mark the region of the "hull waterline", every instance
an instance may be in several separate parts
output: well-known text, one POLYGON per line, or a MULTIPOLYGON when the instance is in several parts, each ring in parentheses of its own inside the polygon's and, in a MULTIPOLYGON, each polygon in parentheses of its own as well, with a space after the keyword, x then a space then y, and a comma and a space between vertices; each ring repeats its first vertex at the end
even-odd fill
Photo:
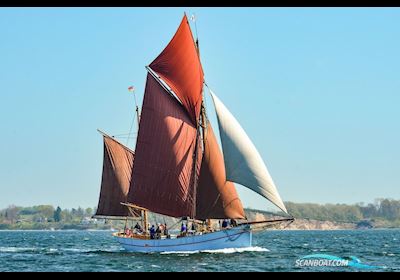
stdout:
POLYGON ((178 238, 164 239, 138 239, 119 236, 115 233, 114 236, 127 252, 166 252, 195 251, 216 250, 230 248, 242 248, 251 247, 252 241, 252 234, 250 226, 241 226, 233 228, 201 235, 197 235, 178 238))

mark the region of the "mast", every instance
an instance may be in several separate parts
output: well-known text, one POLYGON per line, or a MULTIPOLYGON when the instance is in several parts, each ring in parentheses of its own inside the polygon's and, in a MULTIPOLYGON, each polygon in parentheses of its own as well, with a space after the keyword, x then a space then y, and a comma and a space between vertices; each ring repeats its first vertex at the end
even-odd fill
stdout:
POLYGON ((199 129, 200 125, 198 122, 196 133, 196 138, 194 155, 193 166, 193 171, 192 173, 194 177, 193 182, 193 217, 191 217, 191 218, 195 219, 196 215, 196 206, 197 192, 198 176, 196 175, 197 173, 197 166, 198 152, 198 148, 199 134, 200 130, 199 129))
POLYGON ((140 117, 139 112, 139 108, 137 104, 136 95, 134 94, 135 105, 136 109, 136 113, 138 126, 137 130, 139 129, 140 117))
MULTIPOLYGON (((204 96, 202 94, 201 106, 199 118, 199 120, 197 123, 196 145, 195 149, 194 158, 194 168, 193 172, 194 176, 193 197, 194 201, 193 206, 193 218, 194 220, 196 216, 197 198, 198 176, 196 176, 197 172, 196 171, 197 166, 198 148, 198 143, 200 135, 200 126, 201 126, 203 130, 204 128, 201 124, 201 122, 205 119, 201 116, 204 114, 203 105, 203 100, 204 96)), ((195 23, 196 38, 195 42, 195 46, 197 54, 199 61, 201 61, 200 58, 199 42, 197 32, 197 28, 195 20, 195 16, 193 14, 193 20, 195 23)), ((204 129, 203 131, 203 148, 204 146, 204 129)), ((203 82, 204 80, 204 74, 203 76, 203 82)), ((202 149, 202 152, 204 152, 204 149, 202 149)), ((199 168, 200 170, 201 168, 201 164, 199 168)))
MULTIPOLYGON (((206 110, 204 104, 204 98, 203 96, 201 111, 201 126, 203 138, 203 151, 205 151, 206 143, 205 144, 206 138, 207 121, 206 114, 206 110)), ((206 219, 206 226, 207 230, 211 228, 211 219, 207 218, 209 219, 206 219)), ((196 42, 198 53, 199 55, 199 49, 198 40, 197 38, 196 42)))

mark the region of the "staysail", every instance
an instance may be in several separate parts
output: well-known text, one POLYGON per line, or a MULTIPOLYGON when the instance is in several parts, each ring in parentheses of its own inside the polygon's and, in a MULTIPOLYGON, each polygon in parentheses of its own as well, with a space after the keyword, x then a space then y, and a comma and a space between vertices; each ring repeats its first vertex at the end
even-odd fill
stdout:
MULTIPOLYGON (((197 129, 190 119, 184 107, 159 84, 160 83, 148 72, 135 153, 135 159, 130 190, 128 196, 128 201, 157 213, 175 217, 193 216, 195 203, 194 190, 194 176, 199 174, 194 174, 194 155, 196 143, 197 129)), ((201 156, 201 152, 197 153, 201 156)))
POLYGON ((210 91, 214 104, 217 115, 226 171, 226 179, 230 181, 238 183, 256 192, 269 200, 287 214, 286 208, 265 165, 260 155, 252 142, 238 122, 225 106, 214 93, 210 91))
POLYGON ((202 99, 202 91, 204 76, 200 60, 196 48, 187 17, 185 14, 179 27, 172 39, 166 47, 154 61, 149 65, 152 70, 159 75, 162 80, 171 88, 180 100, 189 114, 192 122, 197 125, 199 117, 202 99))
POLYGON ((103 171, 102 176, 100 196, 97 209, 95 216, 114 217, 123 217, 130 216, 130 214, 127 207, 120 204, 120 202, 126 202, 127 196, 131 181, 131 175, 134 162, 134 152, 121 144, 114 139, 106 135, 103 135, 104 146, 103 165, 103 171))
POLYGON ((204 138, 204 152, 203 159, 200 171, 199 183, 197 188, 196 211, 196 218, 200 220, 204 220, 209 218, 214 219, 223 219, 227 218, 236 219, 245 219, 245 214, 242 205, 233 183, 226 180, 224 163, 222 154, 218 145, 218 143, 210 123, 207 122, 204 138))

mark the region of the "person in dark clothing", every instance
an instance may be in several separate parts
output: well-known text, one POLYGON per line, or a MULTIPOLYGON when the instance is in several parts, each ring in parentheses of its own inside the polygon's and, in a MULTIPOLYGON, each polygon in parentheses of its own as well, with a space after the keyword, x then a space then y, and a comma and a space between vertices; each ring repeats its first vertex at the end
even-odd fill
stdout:
POLYGON ((161 237, 161 231, 162 233, 161 228, 159 223, 157 226, 157 228, 155 232, 155 239, 160 239, 161 237))
POLYGON ((155 239, 155 236, 156 230, 154 225, 152 225, 150 229, 150 239, 155 239))
POLYGON ((181 236, 186 236, 187 232, 187 227, 185 223, 182 223, 181 228, 181 236))
POLYGON ((167 228, 167 224, 165 222, 164 227, 164 233, 163 233, 166 237, 167 235, 167 239, 169 235, 169 232, 167 228))
POLYGON ((140 226, 138 222, 137 222, 134 228, 137 232, 142 232, 143 231, 141 226, 140 226))
POLYGON ((226 219, 224 219, 222 223, 222 228, 227 228, 228 227, 228 223, 226 219))
POLYGON ((235 219, 231 219, 230 221, 230 225, 233 227, 237 227, 237 223, 235 219))

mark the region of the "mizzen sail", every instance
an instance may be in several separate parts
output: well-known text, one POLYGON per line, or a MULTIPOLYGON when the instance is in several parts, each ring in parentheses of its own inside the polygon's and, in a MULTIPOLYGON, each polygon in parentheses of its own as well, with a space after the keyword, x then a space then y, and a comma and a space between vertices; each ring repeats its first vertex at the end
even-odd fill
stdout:
MULTIPOLYGON (((128 196, 128 201, 157 213, 175 217, 182 217, 186 216, 193 217, 195 209, 195 200, 194 179, 198 174, 198 169, 193 167, 197 133, 196 127, 192 122, 184 107, 162 87, 152 75, 148 73, 146 84, 135 154, 135 161, 130 190, 128 196)), ((198 156, 197 160, 202 160, 198 156)))
POLYGON ((218 143, 210 123, 208 121, 204 135, 204 153, 200 171, 199 183, 197 188, 196 207, 196 218, 200 220, 211 219, 223 219, 227 218, 236 219, 245 219, 245 213, 233 183, 226 180, 225 173, 225 168, 222 154, 218 145, 218 143))
POLYGON ((152 70, 159 75, 162 80, 171 88, 180 100, 189 114, 191 120, 193 124, 197 124, 200 112, 202 99, 202 91, 204 76, 201 64, 193 38, 187 17, 185 14, 179 27, 172 39, 166 47, 154 61, 149 65, 152 70))
POLYGON ((120 204, 122 202, 126 202, 127 197, 131 181, 131 175, 134 162, 134 152, 107 135, 103 135, 104 146, 103 169, 100 196, 97 209, 95 216, 120 217, 130 216, 129 212, 127 207, 120 204))
POLYGON ((214 93, 210 91, 213 100, 217 115, 225 165, 226 171, 226 179, 230 181, 238 183, 256 192, 269 200, 287 214, 286 208, 266 167, 259 153, 250 139, 238 122, 225 106, 214 93))

